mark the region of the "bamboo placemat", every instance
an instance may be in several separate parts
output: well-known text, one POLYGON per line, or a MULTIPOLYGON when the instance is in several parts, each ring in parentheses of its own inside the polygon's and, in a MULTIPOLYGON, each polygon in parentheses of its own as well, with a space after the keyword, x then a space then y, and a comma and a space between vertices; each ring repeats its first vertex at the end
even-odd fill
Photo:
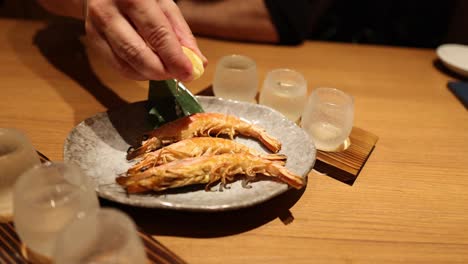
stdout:
MULTIPOLYGON (((0 263, 10 264, 20 263, 31 263, 23 254, 24 247, 15 230, 13 223, 9 222, 10 223, 0 223, 0 263)), ((161 264, 168 264, 177 263, 181 264, 186 262, 172 252, 159 242, 150 236, 140 231, 137 233, 143 242, 148 259, 148 263, 161 264)))
MULTIPOLYGON (((25 247, 18 236, 15 230, 14 225, 11 221, 7 223, 0 223, 0 264, 33 263, 26 258, 23 253, 25 247)), ((138 234, 142 241, 143 242, 148 259, 148 263, 161 264, 183 264, 187 263, 151 236, 139 230, 138 234)), ((46 156, 39 152, 38 153, 42 162, 46 162, 50 160, 46 156)))

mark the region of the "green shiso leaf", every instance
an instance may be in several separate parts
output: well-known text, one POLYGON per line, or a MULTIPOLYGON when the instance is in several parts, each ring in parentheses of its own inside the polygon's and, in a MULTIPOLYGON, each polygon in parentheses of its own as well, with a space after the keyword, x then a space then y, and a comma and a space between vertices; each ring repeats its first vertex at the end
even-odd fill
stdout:
POLYGON ((149 113, 149 118, 151 123, 154 127, 158 127, 165 123, 170 122, 184 116, 187 116, 196 113, 204 112, 203 108, 189 90, 184 87, 181 83, 173 80, 154 81, 150 79, 149 84, 148 105, 149 113))

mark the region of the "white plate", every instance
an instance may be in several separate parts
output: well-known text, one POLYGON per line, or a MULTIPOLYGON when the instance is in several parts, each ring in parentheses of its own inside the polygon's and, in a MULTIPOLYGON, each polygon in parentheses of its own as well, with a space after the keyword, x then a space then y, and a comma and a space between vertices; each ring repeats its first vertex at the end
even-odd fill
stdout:
MULTIPOLYGON (((115 179, 118 174, 125 172, 133 164, 126 160, 126 151, 130 145, 135 145, 142 134, 151 129, 146 119, 145 101, 131 104, 119 109, 95 115, 78 124, 69 134, 64 145, 64 161, 69 162, 74 162, 96 183, 98 195, 104 198, 121 203, 135 206, 200 211, 209 211, 228 210, 250 206, 265 201, 286 191, 289 187, 281 182, 269 180, 262 180, 251 183, 252 189, 242 188, 240 180, 231 184, 231 188, 223 191, 216 191, 206 192, 202 186, 174 189, 159 193, 145 194, 127 194, 122 187, 115 183, 115 179)), ((289 156, 285 167, 304 178, 313 166, 315 161, 316 151, 313 143, 306 133, 294 123, 288 120, 280 113, 270 108, 255 104, 225 100, 214 97, 197 97, 206 112, 217 112, 234 115, 245 119, 266 129, 268 133, 279 139, 282 143, 281 153, 289 156)), ((267 152, 257 140, 237 137, 236 140, 250 147, 267 152)))
POLYGON ((468 77, 468 46, 464 45, 456 44, 446 44, 439 46, 436 50, 437 55, 447 68, 461 75, 468 77))

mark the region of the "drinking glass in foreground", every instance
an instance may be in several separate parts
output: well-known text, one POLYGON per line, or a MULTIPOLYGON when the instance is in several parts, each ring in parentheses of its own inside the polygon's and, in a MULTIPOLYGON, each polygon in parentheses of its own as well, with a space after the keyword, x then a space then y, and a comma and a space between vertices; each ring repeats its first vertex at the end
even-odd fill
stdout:
POLYGON ((21 239, 33 253, 37 254, 42 257, 49 257, 53 254, 57 233, 71 220, 78 217, 84 217, 85 215, 97 210, 99 206, 94 186, 90 178, 84 175, 75 165, 59 163, 51 163, 36 166, 27 171, 19 177, 14 187, 13 201, 14 203, 14 221, 17 232, 21 239))
POLYGON ((257 93, 258 80, 256 64, 251 58, 240 55, 229 55, 220 59, 216 67, 213 83, 213 91, 216 97, 241 101, 251 102, 255 103, 255 97, 257 93))
POLYGON ((336 151, 345 141, 348 137, 352 129, 354 116, 354 105, 353 98, 342 91, 332 88, 319 88, 314 90, 310 95, 302 116, 302 128, 312 137, 317 149, 325 151, 336 151))
POLYGON ((146 257, 142 241, 138 236, 135 225, 129 217, 120 211, 113 209, 101 209, 80 219, 76 219, 59 233, 54 258, 56 264, 64 264, 109 263, 109 264, 130 263, 139 264, 148 263, 146 257))
POLYGON ((0 128, 0 222, 12 221, 13 209, 13 187, 18 177, 25 171, 35 165, 40 164, 40 160, 34 148, 25 135, 16 129, 6 128, 0 128))
POLYGON ((259 103, 265 105, 269 106, 277 110, 283 114, 289 119, 294 122, 298 120, 304 108, 307 98, 306 99, 307 91, 307 82, 301 74, 291 69, 275 69, 267 74, 263 84, 263 87, 260 94, 259 103))

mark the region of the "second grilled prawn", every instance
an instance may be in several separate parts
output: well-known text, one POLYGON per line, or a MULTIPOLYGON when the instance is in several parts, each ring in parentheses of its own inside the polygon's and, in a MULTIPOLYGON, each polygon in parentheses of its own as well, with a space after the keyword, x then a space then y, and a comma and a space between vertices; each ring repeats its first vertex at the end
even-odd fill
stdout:
POLYGON ((141 172, 149 168, 160 165, 180 159, 189 158, 207 155, 216 155, 229 153, 233 154, 238 153, 243 153, 261 157, 272 161, 276 161, 283 165, 287 157, 281 154, 264 154, 254 149, 248 147, 235 141, 221 138, 203 137, 195 138, 186 139, 162 148, 155 151, 144 154, 143 159, 130 168, 127 172, 127 175, 130 175, 141 172))

